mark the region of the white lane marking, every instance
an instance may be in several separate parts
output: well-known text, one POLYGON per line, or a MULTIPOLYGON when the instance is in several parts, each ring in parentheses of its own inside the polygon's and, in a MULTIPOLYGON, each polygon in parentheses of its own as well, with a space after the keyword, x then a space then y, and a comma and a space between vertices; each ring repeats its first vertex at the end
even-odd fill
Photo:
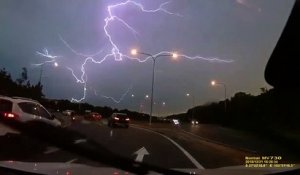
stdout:
POLYGON ((79 144, 80 143, 87 142, 87 140, 85 139, 78 139, 74 141, 74 144, 79 144))
POLYGON ((110 137, 114 136, 113 135, 113 130, 110 130, 110 137))
POLYGON ((199 169, 205 169, 195 158, 182 147, 180 145, 170 138, 162 134, 148 129, 142 128, 135 126, 132 125, 132 127, 150 132, 155 133, 165 138, 175 145, 178 149, 182 151, 185 156, 186 154, 186 156, 195 166, 196 167, 199 169))
POLYGON ((45 148, 48 149, 42 153, 47 154, 48 154, 56 152, 60 150, 59 148, 55 147, 49 147, 45 148))
POLYGON ((143 161, 143 157, 146 155, 149 155, 149 152, 145 149, 147 148, 143 147, 141 148, 132 154, 137 155, 136 159, 134 160, 137 162, 142 162, 143 161))
POLYGON ((66 162, 65 163, 69 164, 74 162, 78 160, 79 159, 76 158, 72 159, 66 162))

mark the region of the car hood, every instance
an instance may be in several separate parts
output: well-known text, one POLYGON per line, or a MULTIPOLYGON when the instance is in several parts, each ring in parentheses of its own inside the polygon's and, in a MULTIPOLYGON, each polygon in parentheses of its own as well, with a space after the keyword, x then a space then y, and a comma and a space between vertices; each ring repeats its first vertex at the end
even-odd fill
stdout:
MULTIPOLYGON (((123 174, 130 175, 131 173, 121 170, 115 168, 107 167, 95 167, 82 164, 70 163, 64 163, 42 162, 31 162, 9 161, 0 161, 0 166, 3 167, 28 172, 45 174, 54 175, 78 175, 87 174, 91 175, 106 174, 123 174)), ((191 174, 212 175, 260 175, 289 171, 294 170, 300 168, 300 164, 296 164, 293 168, 247 168, 243 166, 232 166, 213 169, 173 169, 179 171, 186 172, 191 174)), ((150 172, 149 174, 154 175, 159 174, 154 172, 150 172)))

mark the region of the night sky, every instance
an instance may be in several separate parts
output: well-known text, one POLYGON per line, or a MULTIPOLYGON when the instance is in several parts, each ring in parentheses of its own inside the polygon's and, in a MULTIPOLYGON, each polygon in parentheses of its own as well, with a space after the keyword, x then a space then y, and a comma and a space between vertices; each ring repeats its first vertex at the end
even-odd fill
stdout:
MULTIPOLYGON (((191 56, 199 56, 234 61, 230 63, 205 61, 200 59, 191 60, 183 57, 178 57, 175 61, 170 57, 158 57, 156 64, 155 74, 154 115, 163 115, 184 112, 194 104, 192 99, 194 95, 196 105, 222 100, 224 92, 222 86, 211 87, 210 81, 215 80, 226 84, 229 97, 240 91, 259 95, 261 86, 270 88, 264 80, 264 68, 286 22, 294 1, 290 0, 224 0, 220 1, 204 0, 173 0, 163 6, 164 9, 177 15, 169 14, 161 10, 154 13, 144 13, 136 6, 132 4, 113 8, 112 14, 120 18, 134 29, 135 33, 128 29, 121 21, 115 20, 109 23, 107 30, 121 53, 130 56, 130 50, 135 48, 142 52, 154 54, 164 51, 174 52, 191 56), (188 98, 187 93, 191 94, 188 98)), ((0 68, 4 67, 16 78, 20 76, 22 67, 27 67, 29 79, 33 83, 38 83, 41 67, 33 65, 51 60, 36 53, 47 53, 42 50, 47 49, 49 55, 56 56, 57 68, 51 63, 44 63, 42 81, 44 88, 44 92, 47 98, 63 99, 82 98, 83 94, 84 84, 77 83, 68 67, 72 69, 77 77, 81 76, 81 66, 87 57, 82 55, 91 55, 99 53, 93 57, 97 62, 112 51, 112 46, 104 30, 105 18, 109 16, 106 6, 126 1, 116 0, 89 1, 81 0, 28 0, 24 1, 14 0, 0 0, 0 68)), ((109 57, 99 65, 88 61, 85 66, 86 98, 82 101, 96 105, 113 107, 121 109, 126 108, 138 111, 149 112, 150 100, 145 98, 145 94, 151 95, 152 59, 142 63, 125 57, 120 61, 116 61, 114 57, 109 57), (116 100, 123 99, 118 103, 103 96, 112 97, 116 100)), ((156 9, 166 1, 158 0, 134 0, 143 5, 146 10, 156 9)), ((138 55, 138 59, 146 59, 144 55, 138 55)))

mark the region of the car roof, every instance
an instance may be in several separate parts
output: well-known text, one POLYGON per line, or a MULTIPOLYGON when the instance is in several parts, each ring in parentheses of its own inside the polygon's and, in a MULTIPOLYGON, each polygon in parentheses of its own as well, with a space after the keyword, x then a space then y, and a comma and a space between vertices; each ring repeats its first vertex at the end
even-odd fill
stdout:
POLYGON ((125 113, 114 113, 112 114, 121 115, 128 115, 125 113))
POLYGON ((23 102, 27 102, 38 103, 39 105, 39 102, 35 100, 29 98, 21 97, 12 97, 4 96, 0 96, 0 99, 3 99, 11 101, 17 103, 23 102))

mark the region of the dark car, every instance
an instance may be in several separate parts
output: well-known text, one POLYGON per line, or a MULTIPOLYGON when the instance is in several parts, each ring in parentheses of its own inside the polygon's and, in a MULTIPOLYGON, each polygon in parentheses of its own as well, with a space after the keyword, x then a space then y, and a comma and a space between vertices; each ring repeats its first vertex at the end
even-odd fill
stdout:
POLYGON ((84 116, 85 120, 94 121, 100 121, 102 117, 99 113, 95 112, 92 112, 84 116))
POLYGON ((108 120, 108 126, 114 127, 115 126, 124 126, 126 128, 130 127, 129 126, 130 120, 127 114, 123 113, 113 113, 109 119, 108 120))

